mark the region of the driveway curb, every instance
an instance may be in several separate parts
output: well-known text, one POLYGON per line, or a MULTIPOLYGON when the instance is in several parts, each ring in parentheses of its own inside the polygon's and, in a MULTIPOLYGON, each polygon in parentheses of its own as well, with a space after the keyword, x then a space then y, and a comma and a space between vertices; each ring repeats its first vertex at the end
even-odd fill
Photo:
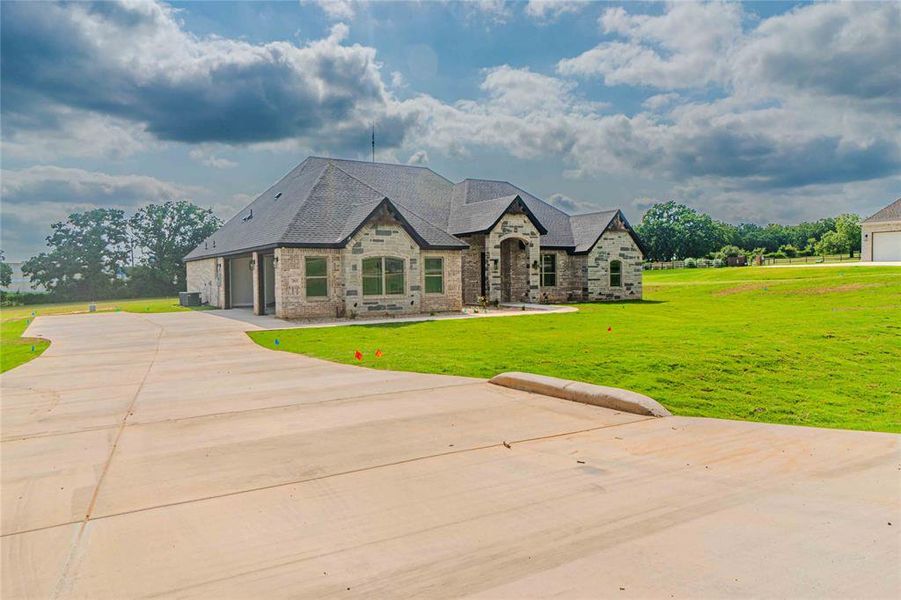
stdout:
POLYGON ((640 415, 660 417, 672 416, 670 412, 655 400, 647 396, 631 391, 619 388, 596 385, 570 380, 521 372, 508 372, 497 375, 488 381, 492 384, 528 392, 540 394, 640 415))

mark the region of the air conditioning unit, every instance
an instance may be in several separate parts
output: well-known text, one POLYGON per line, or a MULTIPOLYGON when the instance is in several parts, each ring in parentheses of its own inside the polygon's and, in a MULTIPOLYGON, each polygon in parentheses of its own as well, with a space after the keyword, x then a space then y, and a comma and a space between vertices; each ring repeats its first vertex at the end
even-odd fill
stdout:
POLYGON ((201 306, 201 294, 198 292, 179 292, 179 304, 184 307, 190 307, 201 306))

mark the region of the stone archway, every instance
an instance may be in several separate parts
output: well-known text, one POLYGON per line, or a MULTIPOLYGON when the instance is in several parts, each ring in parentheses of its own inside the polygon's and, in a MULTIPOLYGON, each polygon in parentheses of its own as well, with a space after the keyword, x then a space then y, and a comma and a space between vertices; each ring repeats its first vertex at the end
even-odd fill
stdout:
POLYGON ((530 261, 529 242, 517 237, 510 237, 500 243, 501 302, 529 302, 530 280, 530 261))

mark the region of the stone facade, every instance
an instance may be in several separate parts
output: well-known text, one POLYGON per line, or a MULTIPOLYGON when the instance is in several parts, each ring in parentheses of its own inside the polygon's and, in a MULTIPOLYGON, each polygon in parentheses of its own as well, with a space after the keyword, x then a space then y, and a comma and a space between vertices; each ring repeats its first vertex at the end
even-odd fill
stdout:
POLYGON ((586 258, 587 290, 586 299, 590 301, 607 300, 642 299, 642 257, 641 252, 628 232, 624 230, 608 230, 600 239, 586 258), (615 259, 621 262, 621 286, 611 286, 610 266, 615 259))
MULTIPOLYGON (((363 226, 343 248, 277 248, 274 252, 275 315, 287 319, 359 317, 451 311, 460 311, 464 304, 477 304, 484 291, 491 302, 542 302, 551 303, 637 299, 642 298, 642 254, 626 227, 617 219, 589 252, 577 255, 561 249, 541 249, 539 232, 526 214, 515 210, 505 214, 488 233, 460 236, 470 246, 462 250, 423 250, 391 213, 384 209, 363 226), (363 296, 362 260, 377 257, 397 258, 404 262, 404 288, 402 294, 363 296), (308 298, 305 269, 307 257, 327 258, 327 296, 308 298), (426 293, 424 262, 425 258, 441 258, 443 268, 442 293, 426 293), (542 286, 542 254, 555 255, 556 285, 542 286), (611 285, 611 261, 621 261, 620 286, 611 285)), ((227 260, 221 257, 187 262, 188 290, 200 292, 203 303, 227 308, 227 260)), ((254 270, 254 305, 261 310, 258 294, 259 268, 254 270)), ((261 265, 262 255, 254 252, 255 265, 261 265)))
POLYGON ((430 293, 425 291, 425 273, 423 269, 420 281, 420 285, 423 292, 421 296, 421 312, 445 312, 462 310, 463 301, 462 294, 463 283, 462 276, 462 259, 460 251, 452 250, 446 251, 422 250, 421 256, 423 266, 426 258, 441 258, 443 266, 443 293, 430 293))
POLYGON ((344 249, 294 248, 276 248, 275 253, 275 284, 276 314, 277 318, 290 319, 340 317, 345 316, 343 267, 344 249), (307 257, 327 257, 327 296, 306 298, 306 289, 305 270, 307 257))
POLYGON ((476 305, 480 296, 482 296, 482 280, 487 276, 487 272, 483 272, 482 254, 486 252, 485 248, 486 238, 484 234, 458 236, 465 242, 469 244, 469 248, 462 250, 462 285, 463 303, 467 305, 476 305))
MULTIPOLYGON (((583 283, 585 275, 586 259, 585 255, 574 255, 562 250, 548 250, 542 249, 540 253, 543 256, 547 254, 553 254, 556 259, 556 286, 544 286, 542 277, 540 292, 540 301, 546 303, 560 303, 584 300, 586 291, 583 283)), ((540 264, 543 265, 543 258, 540 264)))
POLYGON ((463 299, 465 304, 476 304, 482 293, 482 281, 485 277, 488 300, 494 302, 539 302, 554 303, 607 300, 640 299, 642 295, 642 256, 640 250, 623 224, 616 220, 587 254, 575 254, 559 249, 541 249, 540 234, 525 214, 508 214, 486 235, 460 236, 471 246, 462 252, 462 277, 463 299), (556 261, 556 286, 543 286, 541 274, 542 254, 554 254, 556 261), (610 263, 613 259, 621 261, 621 286, 610 286, 610 263), (482 273, 482 252, 486 255, 486 273, 482 273))
POLYGON ((457 311, 462 309, 461 251, 422 250, 399 223, 386 214, 382 214, 361 228, 342 249, 277 248, 275 254, 276 317, 288 319, 338 317, 360 317, 427 312, 457 311), (404 293, 395 295, 363 296, 362 267, 363 258, 395 257, 404 261, 404 293), (307 257, 327 257, 327 296, 306 298, 305 266, 307 257), (443 293, 425 293, 423 262, 426 257, 443 259, 443 293))
POLYGON ((486 242, 486 251, 488 267, 488 297, 491 302, 538 302, 540 289, 539 265, 540 251, 540 234, 528 217, 521 213, 509 213, 504 215, 488 234, 486 242), (517 250, 516 246, 511 244, 503 245, 506 240, 522 241, 524 247, 517 250), (505 247, 508 253, 506 266, 503 265, 505 247), (504 297, 505 287, 509 297, 504 297))

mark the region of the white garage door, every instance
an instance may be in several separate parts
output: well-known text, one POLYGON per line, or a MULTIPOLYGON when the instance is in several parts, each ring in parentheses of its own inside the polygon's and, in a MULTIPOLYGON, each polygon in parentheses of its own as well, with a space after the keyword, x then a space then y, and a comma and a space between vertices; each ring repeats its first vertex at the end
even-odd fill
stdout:
POLYGON ((873 261, 901 261, 901 231, 895 231, 893 232, 879 232, 873 233, 873 261))

